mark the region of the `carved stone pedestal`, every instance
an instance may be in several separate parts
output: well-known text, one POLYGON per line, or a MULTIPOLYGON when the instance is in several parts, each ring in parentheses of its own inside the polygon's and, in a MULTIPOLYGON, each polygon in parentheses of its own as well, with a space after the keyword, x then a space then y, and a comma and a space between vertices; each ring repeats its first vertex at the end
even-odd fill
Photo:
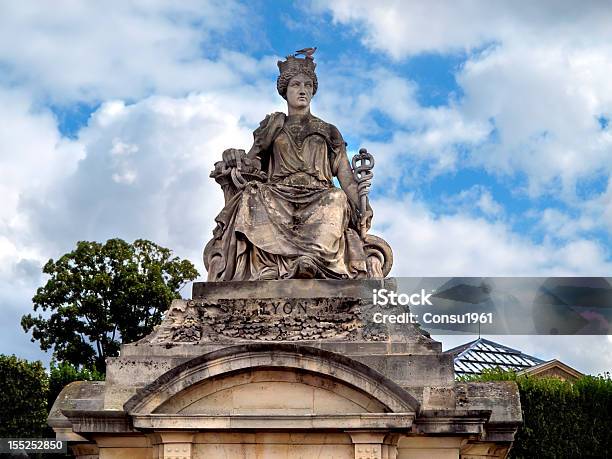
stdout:
POLYGON ((455 382, 451 356, 441 353, 441 346, 412 325, 377 326, 370 319, 379 309, 371 304, 372 288, 393 288, 393 279, 381 281, 324 281, 308 280, 195 284, 193 299, 174 301, 161 324, 151 335, 136 343, 123 345, 119 357, 107 359, 107 381, 68 384, 58 398, 48 419, 60 438, 80 441, 81 456, 92 459, 98 446, 100 458, 134 457, 168 459, 246 457, 256 459, 288 459, 330 457, 337 459, 385 459, 478 457, 485 450, 503 457, 521 420, 517 387, 512 382, 468 384, 455 382), (82 441, 90 441, 88 452, 82 441))

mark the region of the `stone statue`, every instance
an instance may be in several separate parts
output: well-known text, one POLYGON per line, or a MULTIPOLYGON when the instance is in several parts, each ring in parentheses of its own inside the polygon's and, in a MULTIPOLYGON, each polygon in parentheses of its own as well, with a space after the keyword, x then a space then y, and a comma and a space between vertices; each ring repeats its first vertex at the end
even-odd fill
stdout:
POLYGON ((337 128, 312 115, 310 111, 311 98, 316 94, 318 84, 312 51, 301 58, 290 56, 278 63, 280 74, 277 80, 277 91, 287 102, 288 114, 278 112, 268 115, 254 132, 254 143, 248 153, 240 149, 226 149, 211 175, 223 188, 226 204, 216 219, 217 225, 204 251, 204 259, 209 281, 238 281, 301 278, 345 279, 386 277, 392 266, 392 253, 388 244, 381 238, 368 234, 373 213, 366 198, 371 176, 372 158, 363 148, 353 162, 353 169, 347 156, 346 144, 337 128), (338 179, 341 189, 334 186, 333 177, 338 179))

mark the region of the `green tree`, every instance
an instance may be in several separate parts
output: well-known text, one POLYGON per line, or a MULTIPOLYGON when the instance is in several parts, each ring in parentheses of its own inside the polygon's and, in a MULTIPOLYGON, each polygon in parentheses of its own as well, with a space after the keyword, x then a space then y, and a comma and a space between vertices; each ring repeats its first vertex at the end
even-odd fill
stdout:
POLYGON ((41 437, 46 430, 47 408, 47 399, 49 383, 48 377, 41 361, 31 362, 12 356, 0 355, 0 415, 0 437, 41 437))
POLYGON ((147 240, 136 240, 132 245, 120 239, 110 239, 104 244, 85 241, 78 242, 75 250, 60 257, 57 261, 51 260, 44 266, 43 271, 49 278, 46 284, 38 289, 32 300, 34 310, 50 311, 49 317, 26 315, 22 317, 21 324, 25 332, 32 331, 32 341, 39 341, 40 348, 46 351, 52 348, 58 360, 72 364, 105 371, 105 357, 116 356, 121 342, 133 342, 147 335, 161 320, 163 312, 168 308, 172 300, 180 297, 179 291, 188 282, 199 275, 192 263, 173 256, 172 251, 147 240))

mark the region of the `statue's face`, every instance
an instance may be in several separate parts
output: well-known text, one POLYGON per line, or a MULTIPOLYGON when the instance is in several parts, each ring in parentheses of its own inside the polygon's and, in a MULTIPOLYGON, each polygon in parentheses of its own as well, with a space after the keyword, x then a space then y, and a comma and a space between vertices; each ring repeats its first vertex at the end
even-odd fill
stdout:
POLYGON ((291 79, 288 84, 286 94, 286 98, 289 106, 298 109, 308 107, 312 98, 313 92, 313 83, 311 79, 303 74, 299 74, 291 79))

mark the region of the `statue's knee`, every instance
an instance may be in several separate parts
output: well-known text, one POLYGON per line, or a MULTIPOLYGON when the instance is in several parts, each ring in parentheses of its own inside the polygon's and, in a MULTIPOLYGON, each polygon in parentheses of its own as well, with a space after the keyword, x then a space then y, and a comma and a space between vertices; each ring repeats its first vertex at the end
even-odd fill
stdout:
POLYGON ((347 196, 343 190, 336 188, 332 188, 330 192, 330 198, 335 204, 340 205, 348 205, 348 200, 347 196))

